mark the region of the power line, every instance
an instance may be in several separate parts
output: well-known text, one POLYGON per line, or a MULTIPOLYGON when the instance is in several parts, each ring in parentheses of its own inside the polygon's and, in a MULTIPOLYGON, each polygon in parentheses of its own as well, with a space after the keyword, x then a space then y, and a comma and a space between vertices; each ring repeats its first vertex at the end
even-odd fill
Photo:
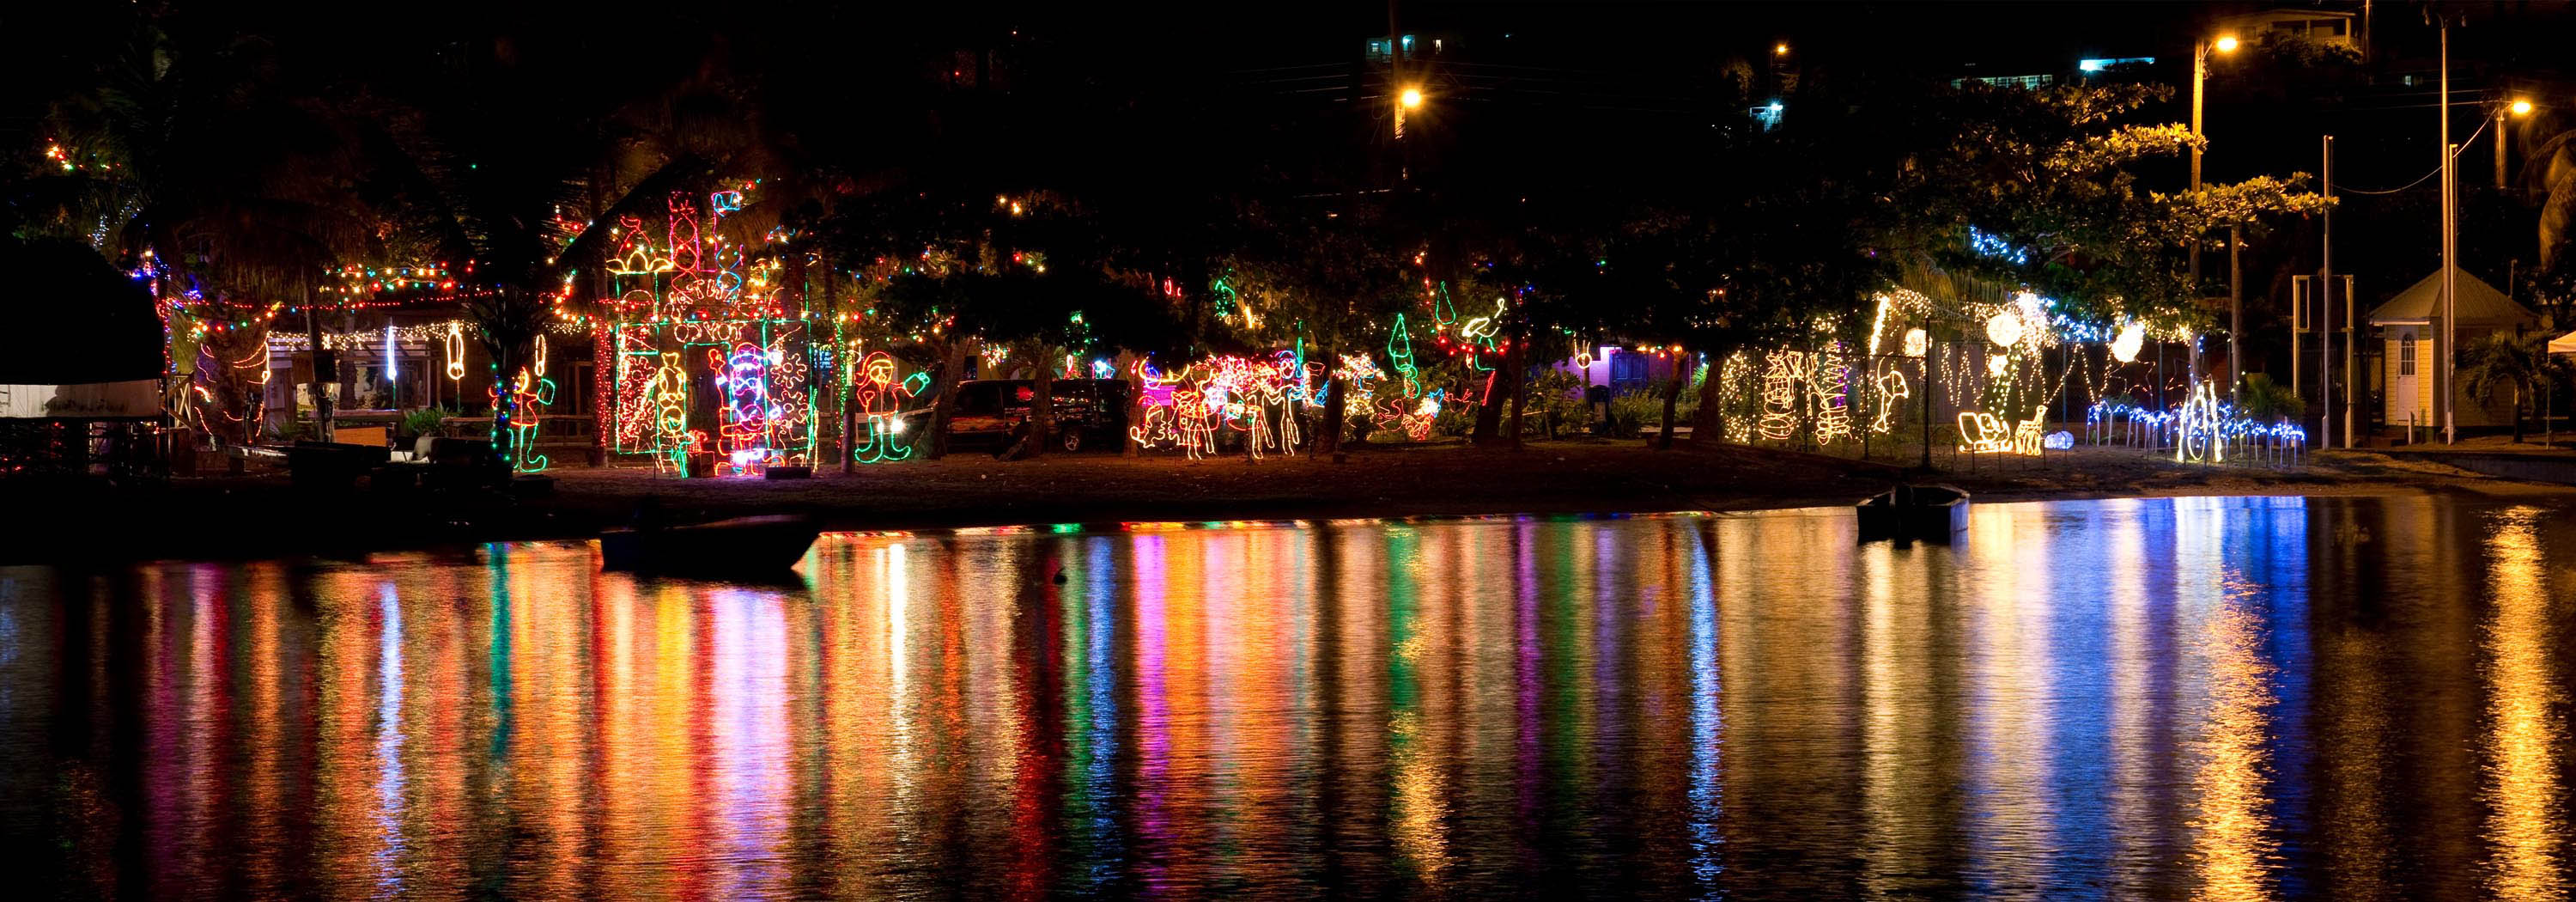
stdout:
MULTIPOLYGON (((2436 169, 2400 188, 2385 190, 2369 190, 2338 187, 2334 189, 2335 193, 2345 193, 2367 195, 2391 195, 2413 189, 2442 171, 2442 167, 2437 165, 2436 169)), ((2458 144, 2462 147, 2466 147, 2493 122, 2491 118, 2482 117, 2481 126, 2458 144)), ((2451 151, 2452 156, 2456 158, 2458 154, 2451 151)))

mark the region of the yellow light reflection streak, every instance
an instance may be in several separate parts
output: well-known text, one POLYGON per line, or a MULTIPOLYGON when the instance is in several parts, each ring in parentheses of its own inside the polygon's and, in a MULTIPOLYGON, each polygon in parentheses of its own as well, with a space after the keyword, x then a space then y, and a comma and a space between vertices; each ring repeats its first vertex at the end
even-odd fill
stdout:
POLYGON ((2564 702, 2552 679, 2550 657, 2557 646, 2535 524, 2543 511, 2533 507, 2519 507, 2503 513, 2489 540, 2493 612, 2482 636, 2490 656, 2486 675, 2491 685, 2485 769, 2491 885, 2487 888, 2494 898, 2521 899, 2565 898, 2568 888, 2557 850, 2566 829, 2556 814, 2560 800, 2557 754, 2563 731, 2556 709, 2564 702))
POLYGON ((2193 843, 2191 857, 2198 885, 2193 897, 2212 900, 2270 899, 2278 846, 2266 811, 2269 761, 2265 745, 2271 728, 2274 668, 2264 656, 2264 624, 2246 605, 2257 587, 2227 569, 2222 538, 2228 535, 2229 499, 2213 498, 2176 499, 2178 602, 2212 598, 2214 607, 2200 625, 2199 654, 2208 661, 2202 733, 2194 744, 2198 762, 2191 779, 2193 843))

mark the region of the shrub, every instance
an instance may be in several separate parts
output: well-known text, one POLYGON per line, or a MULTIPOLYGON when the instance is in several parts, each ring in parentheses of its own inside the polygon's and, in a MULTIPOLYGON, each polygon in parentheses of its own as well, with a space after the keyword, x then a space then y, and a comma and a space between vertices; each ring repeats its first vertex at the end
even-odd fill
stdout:
POLYGON ((1647 428, 1660 426, 1662 413, 1662 397, 1658 393, 1641 388, 1617 394, 1611 401, 1609 417, 1612 435, 1617 438, 1636 438, 1647 428))
POLYGON ((1583 397, 1585 386, 1584 380, 1574 374, 1550 369, 1535 377, 1528 389, 1525 417, 1530 422, 1524 427, 1553 436, 1563 431, 1580 429, 1586 423, 1587 413, 1583 397))
POLYGON ((415 436, 443 436, 448 434, 445 424, 447 412, 437 408, 421 408, 406 412, 401 420, 399 434, 415 436))
POLYGON ((2236 406, 2241 413, 2255 420, 2264 421, 2299 417, 2304 411, 2304 402, 2291 389, 2272 380, 2267 374, 2253 373, 2244 375, 2237 394, 2236 406))
POLYGON ((1435 416, 1433 425, 1435 434, 1452 437, 1465 435, 1473 430, 1475 419, 1474 408, 1443 404, 1435 416))

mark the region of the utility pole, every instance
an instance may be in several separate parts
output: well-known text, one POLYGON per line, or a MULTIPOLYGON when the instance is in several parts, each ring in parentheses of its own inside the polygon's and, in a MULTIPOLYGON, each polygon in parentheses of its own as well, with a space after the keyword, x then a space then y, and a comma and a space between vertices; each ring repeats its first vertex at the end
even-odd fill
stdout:
MULTIPOLYGON (((2321 404, 2320 409, 2320 434, 2328 447, 2332 445, 2331 419, 2333 408, 2332 354, 2333 338, 2331 322, 2333 273, 2332 266, 2332 245, 2333 135, 2324 135, 2322 141, 2321 191, 2329 200, 2322 215, 2321 275, 2317 295, 2319 314, 2321 404)), ((2349 422, 2344 446, 2350 448, 2349 422)))
POLYGON ((2354 305, 2353 276, 2348 274, 2342 277, 2342 293, 2345 304, 2344 334, 2345 352, 2345 378, 2355 382, 2356 386, 2346 386, 2344 414, 2344 448, 2354 448, 2357 412, 2357 385, 2359 381, 2357 366, 2356 310, 2354 305))
POLYGON ((2439 141, 2442 154, 2439 171, 2441 182, 2441 278, 2442 328, 2436 354, 2437 393, 2445 445, 2455 442, 2455 413, 2452 395, 2455 375, 2452 371, 2456 287, 2454 277, 2456 190, 2454 169, 2457 147, 2450 141, 2447 21, 2440 29, 2440 116, 2439 141))
MULTIPOLYGON (((2189 190, 2196 193, 2202 184, 2203 97, 2208 65, 2208 42, 2196 40, 2194 51, 2191 105, 2191 135, 2195 139, 2189 154, 2189 190)), ((2193 307, 2198 308, 2201 296, 2201 233, 2196 230, 2190 239, 2188 258, 2189 289, 2193 307)), ((2199 359, 2196 340, 2190 347, 2191 380, 2197 382, 2199 359)))
POLYGON ((2229 282, 2230 330, 2228 346, 2231 379, 2228 397, 2235 398, 2244 378, 2245 361, 2242 355, 2240 338, 2243 332, 2242 309, 2240 290, 2241 262, 2241 225, 2231 223, 2229 227, 2229 282))
POLYGON ((1386 95, 1390 101, 1394 119, 1394 137, 1399 140, 1404 138, 1406 109, 1401 99, 1405 86, 1402 76, 1404 49, 1397 0, 1389 0, 1387 9, 1389 22, 1389 77, 1386 95))
MULTIPOLYGON (((2195 140, 2190 150, 2189 163, 2190 190, 2197 193, 2202 185, 2203 102, 2209 55, 2212 51, 2232 53, 2239 44, 2234 35, 2222 35, 2213 40, 2195 39, 2191 111, 2191 134, 2195 140)), ((2192 236, 2188 258, 2191 293, 2196 306, 2200 298, 2201 252, 2199 232, 2192 236)), ((2195 383, 2200 377, 2201 355, 2199 341, 2195 339, 2190 345, 2191 376, 2195 383)), ((2242 369, 2235 357, 2237 339, 2232 325, 2230 344, 2232 373, 2242 369)), ((2235 253, 2236 227, 2231 227, 2231 262, 2235 253)), ((2232 299, 2237 289, 2237 280, 2231 275, 2230 290, 2232 299)), ((2231 323, 2235 323, 2234 305, 2231 301, 2231 323)))
POLYGON ((2290 370, 2294 397, 2305 398, 2301 372, 2304 362, 2304 348, 2302 336, 2311 326, 2312 316, 2309 312, 2314 289, 2308 284, 2312 277, 2307 275, 2293 275, 2291 287, 2291 329, 2292 363, 2290 370))

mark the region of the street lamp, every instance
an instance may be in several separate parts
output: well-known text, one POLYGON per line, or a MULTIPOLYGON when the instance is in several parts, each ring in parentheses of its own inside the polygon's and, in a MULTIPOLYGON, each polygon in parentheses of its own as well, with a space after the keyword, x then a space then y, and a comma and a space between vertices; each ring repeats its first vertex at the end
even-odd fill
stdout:
MULTIPOLYGON (((2233 53, 2239 45, 2236 37, 2230 34, 2195 46, 2191 109, 2191 133, 2194 138, 2189 157, 2189 188, 2196 193, 2202 186, 2203 103, 2210 51, 2233 53)), ((2240 372, 2242 363, 2238 345, 2238 334, 2241 330, 2241 307, 2235 274, 2231 271, 2230 292, 2230 372, 2240 372)), ((2196 294, 2200 281, 2200 258, 2199 235, 2194 235, 2188 262, 2191 284, 2196 294)), ((2194 342, 2194 380, 2198 378, 2198 342, 2194 342)), ((2231 230, 2231 261, 2235 255, 2235 231, 2231 230)))
POLYGON ((2494 185, 2500 192, 2507 187, 2507 181, 2509 134, 2507 115, 2518 117, 2527 116, 2535 109, 2533 103, 2527 99, 2514 99, 2510 103, 2497 106, 2494 125, 2496 139, 2493 154, 2494 185))
POLYGON ((1424 101, 1424 95, 1419 85, 1406 85, 1398 93, 1393 117, 1394 137, 1401 141, 1406 135, 1406 125, 1408 114, 1420 108, 1424 101))

